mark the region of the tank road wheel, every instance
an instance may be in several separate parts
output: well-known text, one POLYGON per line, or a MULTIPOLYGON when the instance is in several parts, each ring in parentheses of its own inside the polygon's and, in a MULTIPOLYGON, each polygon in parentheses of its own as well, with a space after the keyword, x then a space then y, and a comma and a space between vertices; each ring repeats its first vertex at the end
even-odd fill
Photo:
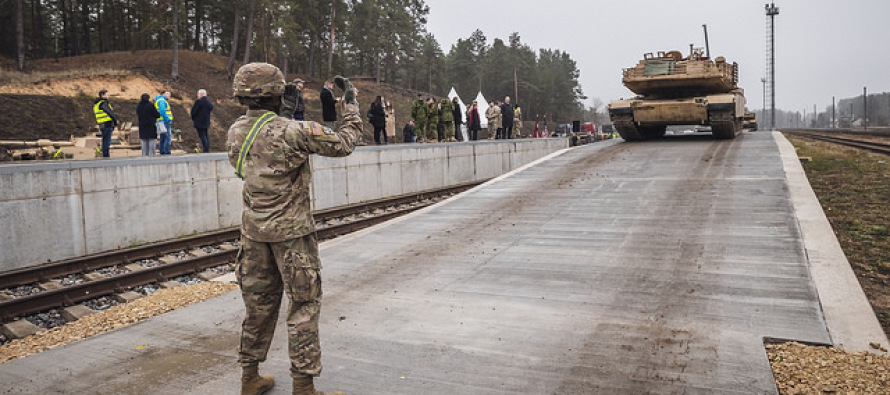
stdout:
POLYGON ((741 131, 738 121, 736 120, 731 112, 712 112, 710 115, 709 120, 712 130, 712 135, 718 139, 734 139, 741 131))
POLYGON ((640 141, 644 139, 637 128, 633 120, 632 114, 613 114, 611 119, 616 130, 623 139, 629 142, 636 141, 640 141))
POLYGON ((644 139, 656 139, 660 138, 664 136, 666 132, 666 124, 661 126, 656 126, 643 128, 639 128, 640 134, 644 139))

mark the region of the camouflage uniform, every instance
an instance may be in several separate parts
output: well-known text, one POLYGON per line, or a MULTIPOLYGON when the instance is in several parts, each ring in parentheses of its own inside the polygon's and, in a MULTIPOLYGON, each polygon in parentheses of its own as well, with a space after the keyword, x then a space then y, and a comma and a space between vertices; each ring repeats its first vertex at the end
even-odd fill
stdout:
POLYGON ((522 134, 522 128, 523 126, 522 121, 522 117, 521 108, 517 106, 514 110, 514 134, 516 138, 521 138, 522 134))
POLYGON ((239 348, 239 363, 246 367, 265 361, 271 342, 284 289, 289 300, 287 319, 291 373, 294 377, 317 376, 322 371, 318 330, 321 290, 320 263, 313 219, 310 209, 309 187, 311 182, 309 154, 338 157, 350 154, 363 127, 357 104, 343 103, 343 116, 334 131, 315 122, 292 120, 261 109, 251 109, 230 127, 227 138, 229 161, 237 168, 244 141, 253 127, 259 126, 254 142, 241 162, 240 175, 244 180, 241 247, 237 260, 236 274, 246 308, 239 348), (266 123, 260 127, 258 121, 265 115, 266 123))
POLYGON ((422 98, 418 98, 413 104, 411 113, 412 117, 415 122, 415 127, 418 132, 417 134, 418 140, 424 138, 425 134, 425 128, 427 121, 426 104, 422 98))
POLYGON ((490 135, 488 139, 493 139, 498 136, 498 131, 501 127, 501 117, 500 108, 496 105, 491 105, 486 111, 485 115, 487 119, 488 123, 487 127, 490 135))
POLYGON ((442 98, 440 102, 441 106, 440 111, 440 124, 443 125, 444 131, 444 141, 454 141, 455 129, 453 113, 454 107, 452 102, 446 98, 442 98))
POLYGON ((427 124, 426 131, 425 135, 428 142, 434 142, 438 140, 438 125, 440 121, 439 117, 439 113, 438 104, 434 101, 431 103, 427 103, 426 107, 427 111, 427 124))

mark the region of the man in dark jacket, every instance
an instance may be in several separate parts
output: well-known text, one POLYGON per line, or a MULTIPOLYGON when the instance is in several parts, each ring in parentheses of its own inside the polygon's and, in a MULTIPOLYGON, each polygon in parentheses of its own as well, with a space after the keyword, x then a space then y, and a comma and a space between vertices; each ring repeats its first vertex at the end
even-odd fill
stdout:
POLYGON ((147 93, 143 93, 140 102, 137 106, 136 112, 138 117, 139 137, 141 142, 142 156, 154 156, 157 139, 156 119, 161 116, 150 100, 150 95, 147 93))
POLYGON ((463 123, 463 113, 460 106, 459 100, 457 96, 455 96, 452 101, 453 105, 453 112, 452 110, 453 118, 453 123, 455 131, 455 137, 457 141, 463 141, 463 138, 461 130, 461 126, 463 123))
POLYGON ((210 146, 208 134, 208 130, 210 125, 210 115, 213 108, 213 103, 205 96, 207 95, 206 90, 200 89, 197 93, 198 98, 195 102, 191 110, 191 118, 193 121, 193 125, 197 130, 198 135, 202 145, 202 149, 204 153, 208 153, 210 150, 210 146))
POLYGON ((293 119, 303 121, 304 119, 305 106, 302 94, 302 90, 304 86, 304 80, 298 78, 293 81, 297 88, 297 102, 294 110, 293 119))
POLYGON ((107 96, 107 90, 102 89, 99 93, 99 97, 95 101, 93 107, 94 114, 102 136, 101 141, 101 151, 103 157, 110 157, 109 153, 111 137, 115 127, 118 123, 118 121, 112 107, 108 101, 107 96))
POLYGON ((512 139, 512 132, 514 120, 514 109, 510 101, 510 97, 506 96, 503 104, 501 104, 502 123, 503 133, 503 138, 508 139, 512 139))
POLYGON ((334 97, 332 92, 333 84, 331 80, 324 81, 324 86, 320 94, 320 100, 322 105, 323 119, 324 122, 327 127, 334 129, 337 116, 336 105, 337 101, 334 97))

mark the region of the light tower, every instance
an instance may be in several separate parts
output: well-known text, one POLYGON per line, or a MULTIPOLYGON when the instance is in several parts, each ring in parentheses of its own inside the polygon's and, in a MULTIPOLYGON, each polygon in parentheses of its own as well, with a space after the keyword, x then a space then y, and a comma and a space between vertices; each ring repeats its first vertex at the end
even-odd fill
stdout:
MULTIPOLYGON (((769 96, 770 120, 770 129, 775 130, 775 70, 774 66, 775 62, 775 37, 774 20, 775 16, 779 14, 779 8, 774 5, 774 3, 765 4, 765 8, 767 19, 767 85, 769 92, 768 96, 765 91, 764 97, 769 96)), ((765 109, 767 103, 763 103, 765 109)))

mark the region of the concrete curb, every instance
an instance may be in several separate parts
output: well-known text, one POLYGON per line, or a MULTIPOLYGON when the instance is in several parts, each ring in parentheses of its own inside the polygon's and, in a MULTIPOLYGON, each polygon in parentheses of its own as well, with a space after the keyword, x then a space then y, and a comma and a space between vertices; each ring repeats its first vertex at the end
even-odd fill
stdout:
POLYGON ((880 354, 886 354, 869 346, 869 342, 877 342, 886 347, 888 340, 849 263, 805 174, 794 147, 780 132, 773 132, 773 136, 778 146, 788 182, 789 191, 795 215, 799 224, 812 278, 816 287, 828 331, 833 344, 839 348, 851 351, 868 351, 880 354))

